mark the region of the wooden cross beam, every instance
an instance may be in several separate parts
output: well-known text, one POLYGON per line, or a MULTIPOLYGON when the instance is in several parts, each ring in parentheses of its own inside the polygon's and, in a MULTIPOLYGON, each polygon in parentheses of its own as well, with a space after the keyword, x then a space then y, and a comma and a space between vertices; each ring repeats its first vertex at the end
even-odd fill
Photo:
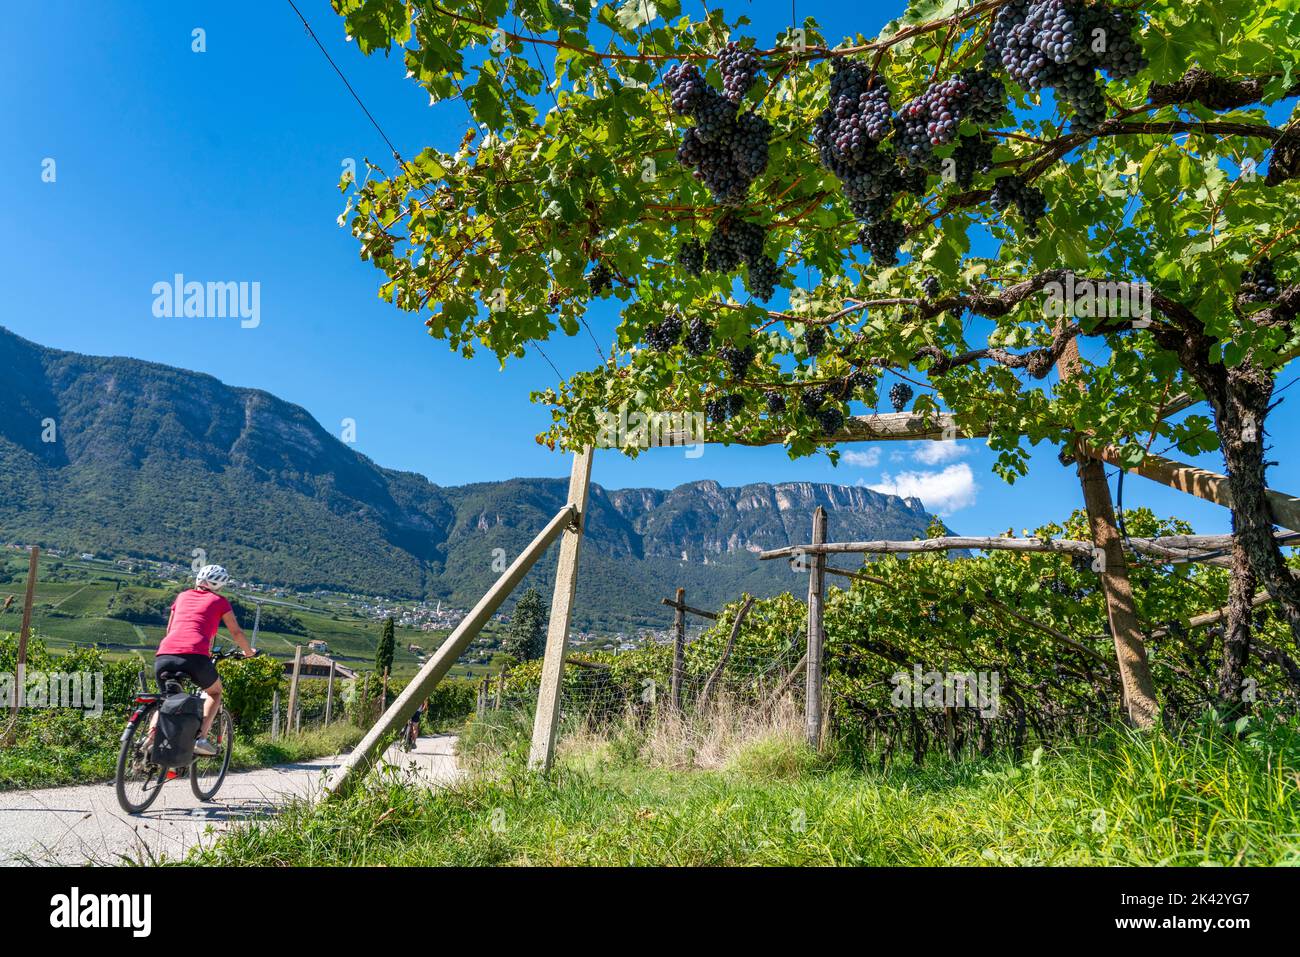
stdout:
POLYGON ((711 612, 695 608, 684 603, 667 598, 662 598, 661 603, 665 606, 710 620, 716 621, 718 617, 716 613, 711 612))
POLYGON ((765 551, 759 554, 760 560, 834 553, 857 553, 870 554, 893 553, 923 553, 953 550, 1003 550, 1019 552, 1050 552, 1092 557, 1094 548, 1091 543, 1074 540, 1030 538, 948 536, 936 538, 906 541, 898 540, 884 540, 798 545, 765 551))

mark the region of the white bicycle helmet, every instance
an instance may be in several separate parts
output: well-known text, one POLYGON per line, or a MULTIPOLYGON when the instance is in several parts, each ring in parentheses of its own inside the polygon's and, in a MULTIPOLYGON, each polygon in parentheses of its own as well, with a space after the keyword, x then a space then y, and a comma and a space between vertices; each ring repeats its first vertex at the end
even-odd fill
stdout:
POLYGON ((222 589, 230 580, 230 575, 224 567, 215 564, 211 564, 202 567, 196 575, 196 585, 203 586, 216 590, 222 589))

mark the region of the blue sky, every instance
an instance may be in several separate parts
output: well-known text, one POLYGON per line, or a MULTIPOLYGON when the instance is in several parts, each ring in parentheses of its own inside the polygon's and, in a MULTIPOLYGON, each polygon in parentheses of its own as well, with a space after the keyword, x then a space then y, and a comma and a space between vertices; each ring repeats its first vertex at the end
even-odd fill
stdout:
MULTIPOLYGON (((207 372, 235 385, 262 388, 303 406, 336 434, 345 418, 357 420, 357 448, 385 466, 416 471, 443 485, 527 475, 567 475, 568 460, 534 444, 549 415, 527 401, 529 390, 554 383, 554 372, 535 354, 500 371, 490 356, 466 362, 426 335, 419 320, 376 299, 380 273, 358 259, 355 240, 335 223, 344 203, 336 187, 345 158, 387 160, 384 145, 283 0, 205 4, 51 0, 10 12, 0 44, 0 85, 6 148, 0 154, 8 194, 0 214, 7 247, 0 266, 5 295, 0 324, 48 346, 95 354, 126 355, 207 372), (151 287, 179 273, 196 280, 259 282, 262 324, 246 330, 234 319, 155 318, 151 287), (206 53, 191 52, 193 29, 206 31, 206 53), (42 182, 42 162, 56 162, 56 182, 42 182)), ((880 485, 918 494, 962 532, 990 533, 1060 518, 1080 503, 1077 480, 1046 447, 1035 454, 1030 477, 1008 487, 988 470, 994 456, 978 442, 963 442, 958 458, 936 459, 934 443, 861 445, 837 469, 820 457, 791 462, 782 450, 709 447, 698 459, 659 449, 631 462, 611 452, 598 453, 593 479, 607 487, 663 486, 709 477, 729 484, 803 480, 880 485)), ((452 149, 465 128, 460 104, 430 106, 395 58, 361 56, 324 0, 304 0, 298 5, 388 134, 407 157, 429 144, 452 149)), ((1227 531, 1227 511, 1135 479, 1126 483, 1125 504, 1183 516, 1205 532, 1227 531)), ((873 35, 903 4, 856 5, 798 0, 798 17, 815 16, 830 37, 857 32, 873 35)), ((784 3, 727 5, 752 17, 750 32, 766 45, 790 20, 790 5, 784 3)), ((548 355, 565 374, 593 365, 596 351, 586 333, 546 344, 548 355)), ((1274 447, 1286 446, 1297 430, 1285 404, 1272 419, 1274 447)), ((615 320, 612 301, 588 314, 596 334, 607 341, 615 320)), ((1269 474, 1276 488, 1300 488, 1298 469, 1284 464, 1269 474)), ((1201 462, 1221 471, 1218 455, 1201 462)))

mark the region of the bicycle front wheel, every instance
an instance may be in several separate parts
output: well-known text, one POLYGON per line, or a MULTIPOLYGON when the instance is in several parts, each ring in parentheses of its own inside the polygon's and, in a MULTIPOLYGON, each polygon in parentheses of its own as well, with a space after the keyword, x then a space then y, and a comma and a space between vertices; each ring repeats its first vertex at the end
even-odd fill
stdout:
POLYGON ((222 785, 231 761, 233 745, 233 723, 228 711, 223 707, 215 717, 212 728, 207 739, 218 748, 215 756, 196 756, 190 768, 189 778, 193 794, 201 801, 209 801, 213 799, 222 785))
POLYGON ((152 706, 142 711, 138 718, 130 723, 123 734, 116 768, 115 789, 119 805, 129 814, 139 814, 146 810, 157 798, 166 779, 166 769, 152 762, 151 757, 152 743, 151 728, 157 708, 152 706))

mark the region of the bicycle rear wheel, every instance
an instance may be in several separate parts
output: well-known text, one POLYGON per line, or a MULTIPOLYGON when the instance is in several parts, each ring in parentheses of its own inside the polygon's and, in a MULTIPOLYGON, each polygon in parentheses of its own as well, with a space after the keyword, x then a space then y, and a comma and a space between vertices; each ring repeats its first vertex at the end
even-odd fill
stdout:
POLYGON ((223 706, 214 719, 212 728, 207 739, 219 749, 215 756, 196 756, 190 768, 189 778, 193 794, 201 801, 209 801, 213 799, 222 785, 231 761, 233 745, 233 723, 229 713, 223 706))
POLYGON ((150 754, 152 743, 150 732, 157 706, 151 706, 140 713, 138 718, 128 725, 121 742, 115 777, 115 790, 119 805, 129 814, 140 814, 155 802, 166 779, 166 769, 152 762, 150 754))

